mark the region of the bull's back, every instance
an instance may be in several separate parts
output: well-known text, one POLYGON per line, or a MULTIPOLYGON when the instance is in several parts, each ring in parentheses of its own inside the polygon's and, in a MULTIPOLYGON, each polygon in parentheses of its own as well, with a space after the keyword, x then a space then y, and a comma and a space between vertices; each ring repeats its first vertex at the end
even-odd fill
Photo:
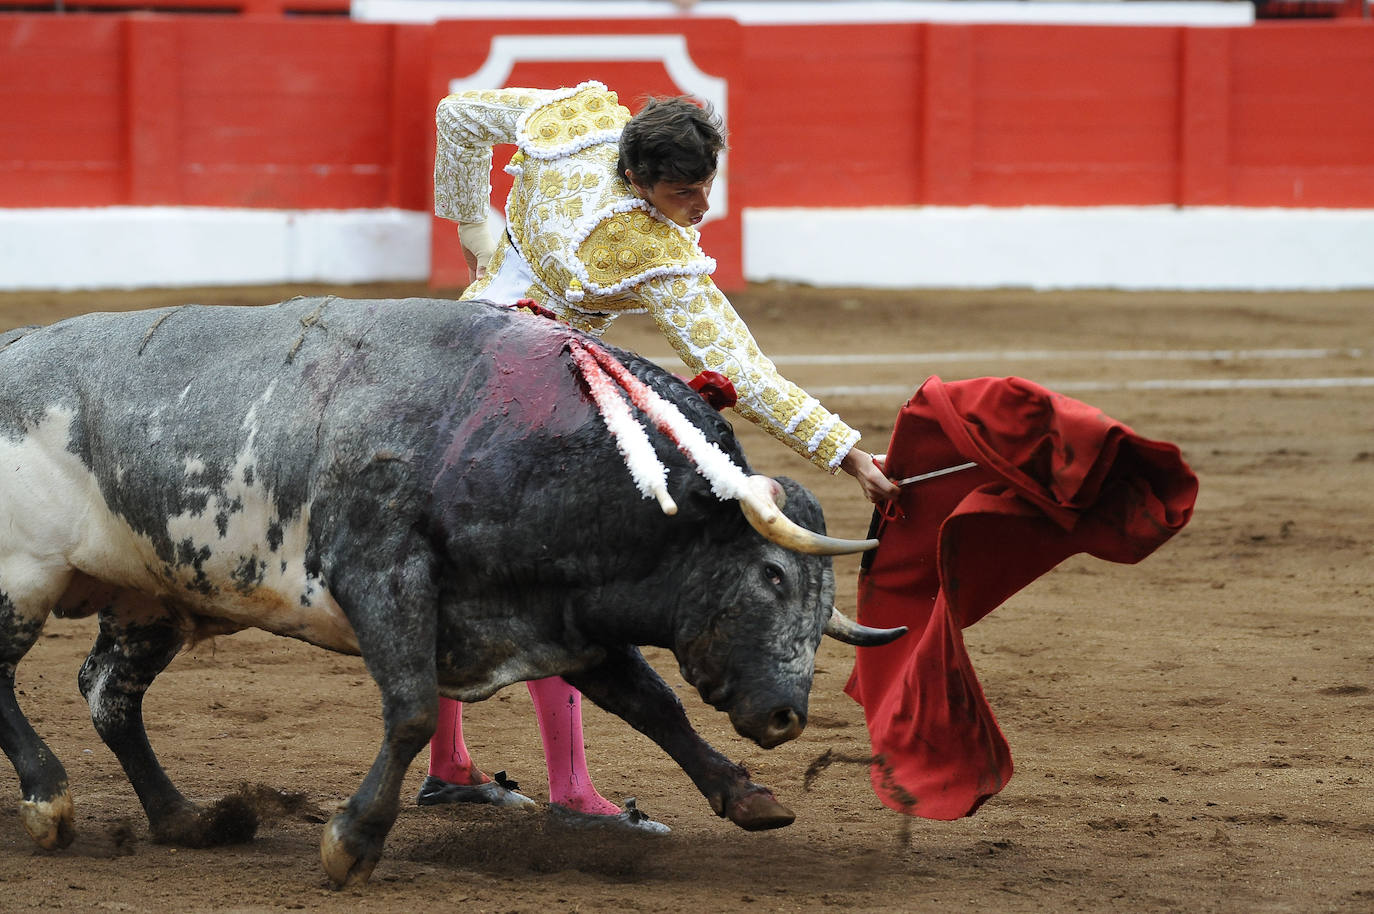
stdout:
MULTIPOLYGON (((136 312, 90 314, 25 332, 0 352, 0 437, 23 438, 57 414, 73 418, 69 447, 92 469, 134 468, 155 483, 173 485, 198 476, 222 476, 249 449, 272 461, 274 474, 291 476, 291 466, 308 463, 316 444, 309 432, 331 424, 362 423, 410 392, 443 380, 446 341, 463 337, 482 314, 480 306, 429 300, 365 301, 314 298, 261 307, 193 306, 136 312)), ((278 488, 290 488, 289 478, 278 478, 278 488)), ((411 398, 412 409, 423 405, 422 398, 411 398)))

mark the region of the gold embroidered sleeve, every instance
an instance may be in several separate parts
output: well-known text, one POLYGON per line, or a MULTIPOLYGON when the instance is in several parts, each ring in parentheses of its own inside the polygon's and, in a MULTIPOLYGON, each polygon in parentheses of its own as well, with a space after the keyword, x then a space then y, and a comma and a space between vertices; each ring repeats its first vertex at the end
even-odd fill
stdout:
POLYGON ((491 193, 492 145, 516 142, 518 121, 526 110, 540 103, 549 94, 548 90, 520 89, 499 89, 461 92, 447 97, 440 102, 436 112, 435 195, 435 215, 461 222, 478 222, 487 219, 491 193))
POLYGON ((736 411, 819 467, 833 473, 860 435, 799 387, 781 376, 772 362, 761 353, 752 335, 724 296, 707 275, 654 278, 640 286, 647 307, 671 345, 691 371, 714 370, 726 375, 735 386, 738 397, 736 411))

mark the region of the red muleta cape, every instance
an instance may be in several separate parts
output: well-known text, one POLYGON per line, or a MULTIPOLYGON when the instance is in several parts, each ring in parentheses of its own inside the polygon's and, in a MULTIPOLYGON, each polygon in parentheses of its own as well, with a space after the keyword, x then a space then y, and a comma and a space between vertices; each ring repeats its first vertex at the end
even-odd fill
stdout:
POLYGON ((867 556, 859 578, 858 619, 875 627, 909 626, 911 633, 887 646, 859 649, 846 692, 863 706, 873 749, 871 782, 882 803, 909 815, 948 820, 970 815, 1009 781, 1013 769, 1009 748, 977 680, 960 632, 1069 556, 1081 551, 1113 562, 1136 563, 1147 556, 1188 523, 1199 482, 1173 444, 1145 439, 1095 408, 1019 378, 984 378, 948 383, 931 376, 903 408, 895 424, 887 458, 887 475, 898 480, 972 461, 978 466, 905 486, 896 510, 874 518, 880 545, 867 556))

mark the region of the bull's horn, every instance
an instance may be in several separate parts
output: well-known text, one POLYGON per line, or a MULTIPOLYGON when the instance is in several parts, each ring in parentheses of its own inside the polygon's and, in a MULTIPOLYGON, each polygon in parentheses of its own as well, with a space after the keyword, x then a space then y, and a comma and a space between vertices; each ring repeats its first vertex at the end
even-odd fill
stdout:
POLYGON ((888 644, 907 633, 908 629, 904 626, 888 629, 875 628, 860 624, 848 618, 836 608, 832 608, 832 612, 825 626, 825 634, 847 644, 866 647, 879 646, 888 644))
POLYGON ((749 478, 750 488, 739 500, 742 510, 752 527, 767 539, 792 550, 812 555, 838 555, 862 552, 876 547, 879 540, 848 540, 831 537, 810 531, 790 520, 780 511, 776 502, 779 491, 778 485, 771 477, 756 475, 749 478))

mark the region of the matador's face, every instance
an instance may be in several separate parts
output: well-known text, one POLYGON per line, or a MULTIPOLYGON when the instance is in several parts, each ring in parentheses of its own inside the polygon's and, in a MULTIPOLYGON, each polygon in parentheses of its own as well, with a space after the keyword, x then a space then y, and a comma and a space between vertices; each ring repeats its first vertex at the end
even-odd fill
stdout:
POLYGON ((708 199, 715 177, 715 172, 702 181, 689 183, 661 180, 648 187, 636 183, 631 173, 626 173, 636 190, 668 219, 681 226, 690 226, 699 224, 710 207, 708 199))

